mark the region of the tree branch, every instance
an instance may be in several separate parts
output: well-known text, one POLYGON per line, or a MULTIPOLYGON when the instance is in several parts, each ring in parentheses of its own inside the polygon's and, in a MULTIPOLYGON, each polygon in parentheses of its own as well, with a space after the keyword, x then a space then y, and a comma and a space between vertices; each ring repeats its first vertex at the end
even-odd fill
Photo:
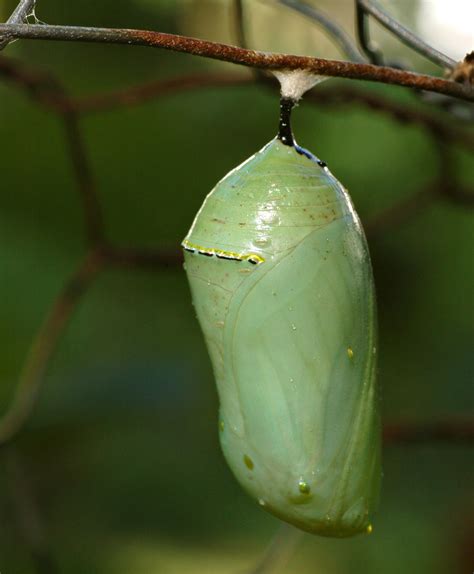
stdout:
MULTIPOLYGON (((38 72, 18 61, 0 56, 0 75, 24 89, 40 104, 62 114, 72 111, 80 114, 106 111, 125 106, 134 106, 156 98, 189 90, 255 84, 258 80, 251 75, 222 72, 193 74, 173 78, 156 80, 121 90, 79 98, 70 98, 62 91, 58 90, 58 85, 49 74, 38 72)), ((470 131, 457 127, 452 121, 443 120, 440 116, 427 112, 427 106, 411 106, 397 102, 377 94, 347 86, 337 86, 311 90, 305 96, 305 100, 319 105, 332 106, 357 103, 368 107, 373 110, 388 114, 395 120, 405 123, 421 125, 437 137, 461 145, 470 151, 474 151, 474 134, 470 131)), ((266 78, 265 83, 269 84, 272 78, 266 78)))
POLYGON ((247 48, 248 46, 246 30, 245 21, 245 13, 243 4, 243 0, 234 0, 235 21, 236 33, 237 45, 243 48, 247 48))
POLYGON ((219 73, 208 73, 204 74, 192 74, 173 78, 156 80, 139 85, 112 92, 83 97, 71 100, 70 104, 74 110, 80 113, 100 112, 112 110, 121 107, 135 106, 154 99, 168 95, 192 90, 221 87, 231 87, 256 83, 256 79, 251 74, 219 73))
POLYGON ((84 143, 82 138, 76 110, 60 83, 48 74, 40 73, 33 70, 19 62, 0 56, 0 75, 25 89, 34 100, 58 114, 63 121, 67 143, 69 147, 69 153, 82 202, 87 236, 90 243, 103 242, 104 228, 102 212, 90 166, 88 161, 84 143))
POLYGON ((12 14, 8 20, 7 23, 11 24, 24 22, 33 9, 36 3, 36 0, 21 0, 17 6, 12 14))
POLYGON ((14 398, 7 412, 0 421, 0 447, 11 441, 21 428, 30 415, 34 406, 49 363, 56 349, 61 336, 79 301, 100 271, 106 262, 99 251, 91 251, 63 288, 61 293, 56 300, 34 340, 19 379, 14 398))
MULTIPOLYGON (((458 127, 451 122, 444 120, 420 107, 406 105, 373 93, 348 86, 338 86, 312 90, 305 95, 305 101, 322 106, 337 107, 346 104, 350 105, 357 104, 363 105, 375 111, 386 114, 394 120, 402 123, 418 125, 423 127, 435 137, 464 147, 474 153, 474 133, 458 127)), ((196 74, 169 79, 159 80, 113 92, 71 100, 70 104, 77 112, 84 113, 114 110, 118 107, 139 105, 147 101, 168 95, 191 89, 201 89, 254 84, 257 80, 251 76, 238 75, 233 73, 218 73, 214 74, 196 74)))
MULTIPOLYGON (((372 0, 357 0, 357 8, 372 16, 384 27, 395 35, 403 43, 443 68, 451 69, 456 66, 456 61, 432 47, 385 12, 379 4, 372 0)), ((359 27, 359 30, 362 43, 367 45, 368 41, 366 35, 367 31, 364 32, 365 23, 363 21, 359 27)), ((373 52, 373 49, 369 48, 369 52, 373 52)))
POLYGON ((31 469, 25 467, 25 460, 17 449, 11 447, 5 451, 5 467, 10 496, 17 527, 22 538, 23 545, 29 552, 37 574, 59 574, 59 570, 48 543, 44 526, 38 502, 34 492, 31 469))
POLYGON ((425 209, 435 201, 440 191, 438 185, 431 184, 426 187, 416 192, 411 196, 392 205, 373 216, 364 223, 364 228, 369 240, 373 238, 389 229, 395 228, 413 218, 425 209))
POLYGON ((370 40, 368 15, 363 8, 363 6, 356 0, 356 32, 359 45, 370 62, 376 65, 383 65, 384 60, 381 52, 370 40))
POLYGON ((107 259, 109 264, 119 267, 130 268, 141 268, 155 270, 163 268, 177 266, 183 264, 183 255, 181 249, 145 249, 116 247, 108 245, 102 249, 102 252, 107 259))
MULTIPOLYGON (((338 86, 312 90, 306 94, 304 100, 322 106, 335 107, 346 104, 358 104, 366 106, 371 109, 389 115, 392 119, 403 123, 419 125, 431 132, 433 136, 459 144, 469 150, 474 152, 474 133, 458 127, 451 122, 446 121, 422 108, 399 103, 382 96, 348 86, 338 86)), ((100 112, 112 110, 118 107, 139 105, 150 100, 192 89, 200 89, 255 84, 256 79, 251 76, 229 73, 196 74, 161 80, 157 80, 122 90, 75 99, 71 100, 69 105, 76 111, 80 113, 100 112)))
POLYGON ((42 72, 32 68, 20 61, 0 55, 0 75, 6 80, 15 84, 27 92, 29 96, 40 104, 49 108, 56 112, 63 113, 69 109, 68 100, 67 96, 61 88, 58 81, 48 73, 42 72))
POLYGON ((147 46, 175 51, 252 67, 270 70, 295 69, 304 69, 315 74, 386 83, 441 93, 469 101, 474 101, 474 91, 469 87, 450 80, 374 65, 283 54, 254 51, 219 43, 182 36, 142 30, 118 29, 39 25, 10 25, 2 24, 0 28, 0 33, 9 39, 20 38, 108 43, 147 46))
POLYGON ((383 433, 384 445, 407 444, 414 444, 438 442, 442 442, 471 445, 474 444, 474 421, 471 419, 446 419, 426 423, 402 421, 391 423, 384 425, 383 433))
POLYGON ((296 547, 298 543, 303 536, 303 531, 299 530, 288 524, 283 523, 272 538, 259 562, 256 567, 252 568, 249 574, 268 574, 275 573, 277 569, 280 571, 285 567, 293 555, 296 547))
POLYGON ((297 0, 279 0, 279 3, 305 16, 311 20, 318 23, 334 41, 341 51, 345 55, 352 61, 362 63, 366 61, 361 55, 357 48, 353 43, 350 37, 343 28, 334 22, 320 10, 313 6, 304 2, 297 0))
POLYGON ((64 111, 62 115, 67 142, 69 146, 69 154, 83 204, 83 213, 87 236, 91 246, 100 243, 104 240, 104 228, 102 211, 95 186, 94 180, 87 156, 76 113, 72 111, 64 111))
MULTIPOLYGON (((23 23, 29 14, 36 4, 36 0, 21 0, 14 11, 10 17, 7 21, 7 24, 14 24, 23 23)), ((0 51, 4 49, 10 42, 10 40, 1 38, 0 41, 0 51)))
POLYGON ((474 190, 465 187, 458 180, 458 175, 453 156, 444 139, 440 138, 433 138, 439 156, 438 163, 438 173, 436 181, 422 189, 406 199, 396 203, 370 219, 364 226, 369 237, 373 237, 392 227, 396 227, 419 213, 436 200, 441 198, 469 207, 474 207, 474 190))
POLYGON ((372 110, 387 114, 395 121, 422 126, 434 137, 460 145, 472 152, 474 151, 474 132, 459 128, 451 121, 447 121, 436 115, 427 111, 428 105, 423 107, 403 104, 377 94, 347 86, 343 87, 328 87, 319 90, 315 89, 305 95, 305 99, 317 104, 331 107, 343 104, 358 104, 366 106, 372 110))

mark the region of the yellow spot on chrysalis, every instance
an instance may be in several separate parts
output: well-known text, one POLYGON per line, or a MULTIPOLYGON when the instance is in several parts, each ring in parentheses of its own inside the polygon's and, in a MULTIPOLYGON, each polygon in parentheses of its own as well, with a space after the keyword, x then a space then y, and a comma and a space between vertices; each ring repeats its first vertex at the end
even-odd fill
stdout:
POLYGON ((225 425, 224 421, 222 420, 220 420, 219 423, 219 429, 222 433, 224 431, 225 425))
POLYGON ((347 354, 350 360, 351 359, 354 357, 354 353, 351 347, 348 347, 347 350, 347 354))
POLYGON ((303 494, 309 494, 311 489, 310 488, 309 484, 303 480, 300 480, 298 484, 299 491, 303 494))
POLYGON ((243 458, 244 462, 246 466, 249 470, 253 470, 254 466, 254 464, 252 460, 249 456, 245 454, 243 458))
POLYGON ((373 528, 371 524, 369 524, 366 529, 367 534, 371 534, 373 530, 373 528))

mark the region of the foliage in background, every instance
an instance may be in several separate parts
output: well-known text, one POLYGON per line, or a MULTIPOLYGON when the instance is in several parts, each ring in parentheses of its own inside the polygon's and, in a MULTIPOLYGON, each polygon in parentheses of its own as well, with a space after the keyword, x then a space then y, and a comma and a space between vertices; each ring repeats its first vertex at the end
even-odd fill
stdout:
MULTIPOLYGON (((0 464, 0 572, 34 572, 19 508, 25 498, 38 508, 40 543, 50 546, 61 573, 234 573, 253 566, 279 521, 262 512, 240 490, 223 461, 217 441, 217 402, 209 361, 192 307, 183 271, 173 266, 160 273, 143 270, 113 270, 100 277, 79 307, 53 361, 34 416, 13 447, 4 450, 0 464)), ((185 92, 138 106, 87 116, 82 122, 88 152, 104 209, 110 238, 123 246, 176 247, 183 237, 204 196, 225 173, 261 147, 277 131, 278 93, 250 85, 185 92)), ((472 294, 474 285, 472 217, 464 207, 439 200, 408 221, 378 233, 370 242, 378 295, 380 328, 379 376, 384 418, 430 421, 469 413, 472 406, 472 294)), ((2 191, 0 203, 1 321, 0 401, 5 411, 27 349, 47 309, 84 252, 83 218, 60 123, 54 115, 35 105, 19 91, 1 83, 0 112, 2 191)), ((341 541, 305 536, 290 564, 292 572, 441 574, 464 571, 469 540, 467 500, 472 499, 472 454, 465 446, 429 445, 385 448, 382 503, 372 536, 341 541)), ((358 106, 317 107, 304 100, 293 116, 297 141, 321 156, 349 190, 363 222, 433 180, 440 168, 438 149, 421 128, 402 125, 358 106)), ((225 65, 144 48, 21 41, 9 47, 8 54, 58 75, 71 93, 86 94, 199 71, 222 69, 225 65)), ((202 29, 196 3, 138 2, 67 3, 56 0, 42 3, 37 16, 47 22, 147 28, 220 40, 213 29, 202 29)), ((365 90, 421 106, 412 94, 399 88, 364 85, 365 90)), ((467 181, 472 175, 472 160, 455 150, 457 164, 467 181)), ((285 29, 285 51, 298 41, 299 24, 292 35, 285 29)), ((264 47, 252 32, 255 48, 278 49, 269 32, 264 47)), ((270 29, 291 17, 279 8, 270 29)), ((321 55, 309 32, 306 53, 321 55)))

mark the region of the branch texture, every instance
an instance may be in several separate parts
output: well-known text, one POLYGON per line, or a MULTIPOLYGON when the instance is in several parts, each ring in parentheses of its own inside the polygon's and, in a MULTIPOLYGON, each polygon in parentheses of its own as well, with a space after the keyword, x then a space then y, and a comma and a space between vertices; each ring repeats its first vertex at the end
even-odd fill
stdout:
POLYGON ((450 80, 375 65, 317 58, 255 51, 225 44, 176 35, 144 30, 95 28, 66 26, 34 25, 16 25, 2 24, 0 28, 0 34, 11 40, 17 38, 123 44, 160 48, 267 70, 303 69, 315 74, 385 83, 435 92, 474 102, 474 91, 469 87, 450 80))

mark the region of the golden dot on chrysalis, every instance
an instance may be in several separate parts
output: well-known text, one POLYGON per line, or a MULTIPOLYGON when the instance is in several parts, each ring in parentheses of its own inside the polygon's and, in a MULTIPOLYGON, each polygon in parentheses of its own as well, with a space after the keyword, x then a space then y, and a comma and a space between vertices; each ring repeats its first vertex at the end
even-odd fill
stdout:
POLYGON ((224 431, 225 425, 224 421, 222 420, 220 420, 219 423, 219 429, 222 433, 224 431))
POLYGON ((347 350, 347 354, 350 360, 351 359, 354 357, 354 353, 351 347, 348 347, 347 350))
POLYGON ((249 470, 253 470, 254 466, 254 464, 252 460, 249 456, 245 454, 243 457, 243 459, 244 463, 249 470))
POLYGON ((311 490, 310 486, 309 485, 306 481, 302 480, 300 480, 298 484, 298 488, 301 494, 309 494, 311 490))
POLYGON ((369 524, 366 529, 367 534, 371 534, 373 530, 373 528, 371 524, 369 524))

